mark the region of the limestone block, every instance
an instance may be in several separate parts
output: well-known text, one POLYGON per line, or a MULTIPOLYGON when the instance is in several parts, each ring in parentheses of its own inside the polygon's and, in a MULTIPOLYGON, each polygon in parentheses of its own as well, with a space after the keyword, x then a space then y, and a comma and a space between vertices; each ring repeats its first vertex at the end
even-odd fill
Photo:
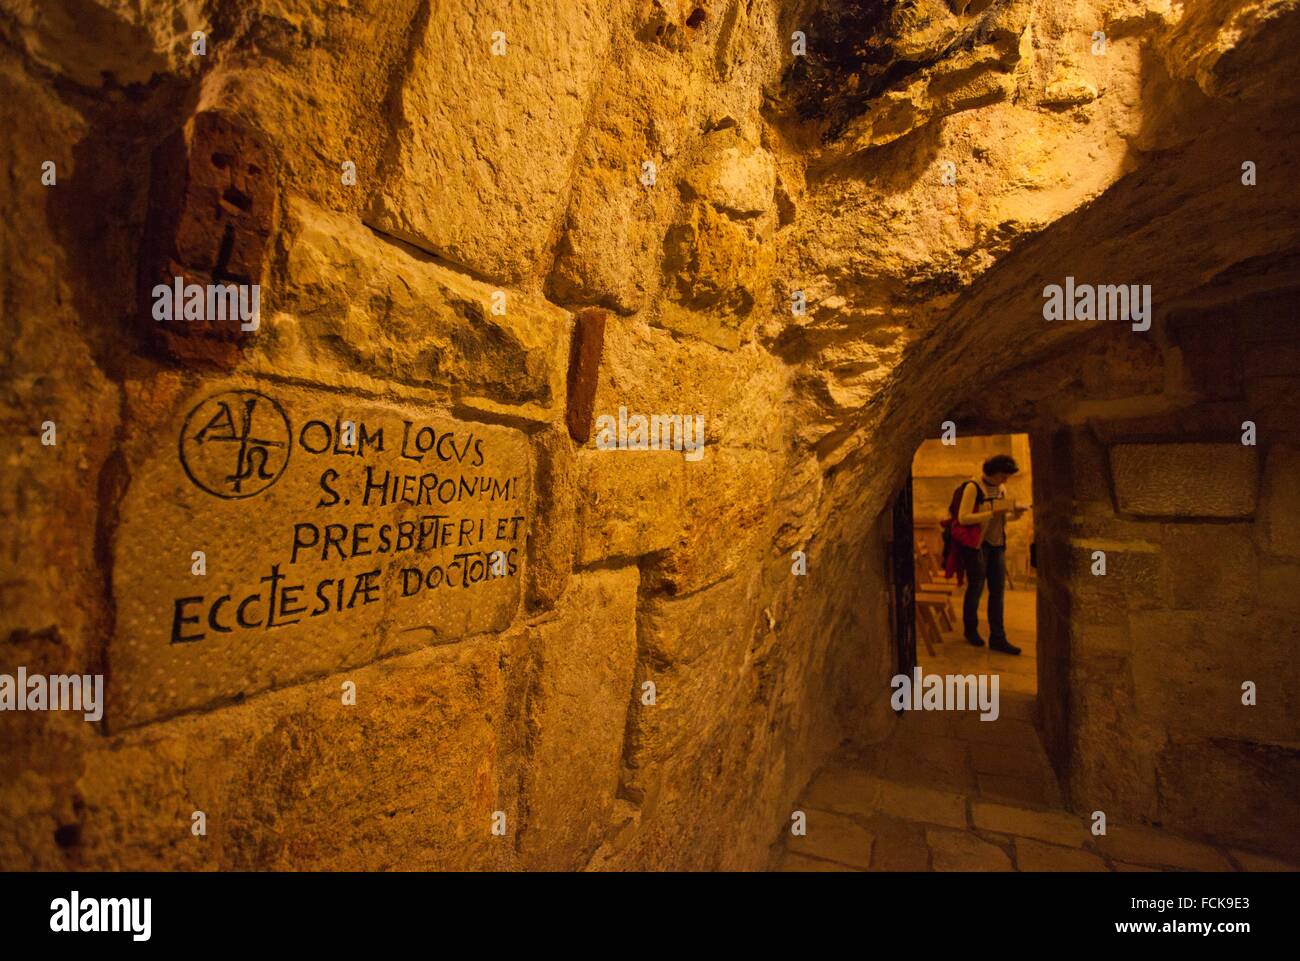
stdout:
POLYGON ((745 219, 759 216, 773 209, 776 177, 775 163, 770 153, 743 140, 734 126, 710 133, 701 146, 701 159, 682 179, 687 195, 707 201, 719 212, 734 219, 745 219))
POLYGON ((845 767, 828 767, 820 771, 805 793, 800 803, 813 807, 844 814, 870 817, 877 813, 880 792, 884 782, 878 778, 856 769, 845 767))
POLYGON ((1151 866, 1169 867, 1200 871, 1230 871, 1232 866, 1221 853, 1208 846, 1140 825, 1116 824, 1112 822, 1107 825, 1107 834, 1096 838, 1097 847, 1109 857, 1151 866))
POLYGON ((754 236, 709 204, 698 203, 690 205, 683 219, 670 228, 665 238, 663 268, 666 297, 657 320, 661 325, 727 349, 737 349, 756 321, 755 308, 762 308, 775 251, 762 232, 754 236))
POLYGON ((1061 811, 1044 811, 1010 806, 984 801, 972 801, 971 811, 974 826, 981 830, 1021 837, 1032 838, 1053 844, 1077 848, 1083 847, 1089 839, 1089 833, 1083 818, 1061 811))
POLYGON ((1125 610, 1158 607, 1161 603, 1161 555, 1158 545, 1144 541, 1114 540, 1098 538, 1079 538, 1069 540, 1068 569, 1071 619, 1080 623, 1114 624, 1121 619, 1125 610), (1105 554, 1105 574, 1094 574, 1094 555, 1099 551, 1105 554))
POLYGON ((875 871, 925 871, 930 868, 931 854, 925 842, 925 829, 918 825, 900 821, 881 821, 876 831, 873 854, 875 871))
POLYGON ((717 738, 727 736, 725 718, 734 715, 727 707, 739 694, 745 657, 762 613, 754 609, 754 580, 733 578, 678 600, 656 595, 643 606, 638 615, 638 640, 644 650, 634 683, 638 696, 645 681, 655 684, 656 700, 652 706, 635 699, 628 720, 624 788, 651 810, 670 799, 682 800, 707 789, 708 774, 694 766, 693 758, 710 755, 717 738))
POLYGON ((1080 621, 1069 624, 1069 639, 1072 657, 1106 655, 1127 654, 1131 649, 1132 643, 1126 617, 1121 623, 1098 623, 1086 621, 1080 621))
POLYGON ((372 222, 385 231, 497 281, 516 282, 537 265, 559 217, 578 140, 604 62, 613 26, 624 15, 620 7, 595 0, 550 0, 538 5, 505 0, 475 0, 467 5, 432 4, 397 101, 397 129, 372 222), (494 34, 498 31, 504 48, 504 55, 493 55, 494 34))
POLYGON ((1255 510, 1259 476, 1257 449, 1239 444, 1191 443, 1160 444, 1122 443, 1111 446, 1110 457, 1113 484, 1120 511, 1139 516, 1237 518, 1251 517, 1255 510))
POLYGON ((273 323, 266 354, 267 362, 281 369, 290 363, 344 372, 360 369, 377 377, 417 385, 450 388, 461 402, 472 406, 478 398, 530 419, 555 419, 563 408, 570 322, 567 314, 544 301, 511 291, 501 291, 439 265, 421 252, 377 235, 354 220, 298 201, 291 209, 289 252, 279 304, 295 318, 295 343, 276 343, 273 323))
POLYGON ((656 184, 666 161, 646 143, 628 143, 614 131, 594 132, 579 166, 580 176, 575 176, 572 195, 549 284, 552 297, 559 302, 602 304, 627 315, 643 307, 655 273, 653 260, 659 237, 657 225, 667 214, 669 191, 641 183, 645 163, 656 164, 656 184))
POLYGON ((1134 649, 1132 666, 1137 711, 1172 731, 1210 736, 1284 740, 1293 738, 1300 670, 1290 653, 1300 639, 1300 630, 1289 615, 1258 612, 1196 610, 1135 612, 1131 615, 1134 649), (1256 684, 1257 706, 1242 704, 1244 681, 1256 684))
POLYGON ((751 347, 732 352, 720 351, 707 344, 674 336, 670 332, 631 320, 608 324, 594 413, 616 415, 620 404, 632 412, 703 416, 709 446, 752 447, 775 451, 784 449, 785 420, 781 412, 781 400, 789 394, 788 374, 781 363, 763 350, 751 347))
POLYGON ((520 847, 523 865, 529 869, 570 870, 581 868, 608 829, 619 782, 621 757, 628 702, 632 696, 636 649, 637 568, 631 567, 613 571, 591 571, 576 575, 556 618, 531 630, 541 671, 530 701, 530 727, 535 731, 527 777, 527 814, 520 847))
POLYGON ((1300 328, 1300 321, 1297 321, 1290 334, 1293 339, 1288 341, 1268 340, 1261 343, 1250 344, 1244 348, 1244 357, 1242 363, 1242 376, 1247 381, 1252 382, 1269 378, 1278 378, 1294 382, 1300 369, 1300 344, 1295 341, 1295 328, 1300 328))
POLYGON ((1066 779, 1074 796, 1094 798, 1097 804, 1106 803, 1108 814, 1122 812, 1127 816, 1155 816, 1156 804, 1154 755, 1168 736, 1162 726, 1148 722, 1139 705, 1131 678, 1131 670, 1126 660, 1124 667, 1113 670, 1109 676, 1079 677, 1072 670, 1067 689, 1069 701, 1069 731, 1060 738, 1067 745, 1057 764, 1068 764, 1066 779))
POLYGON ((1109 501, 1109 478, 1106 466, 1106 453, 1104 448, 1089 431, 1081 429, 1060 430, 1055 439, 1060 446, 1061 465, 1049 475, 1053 486, 1059 482, 1077 502, 1109 501))
POLYGON ((685 470, 688 465, 682 453, 674 451, 583 450, 578 453, 581 500, 579 505, 578 562, 585 566, 608 558, 636 557, 666 549, 674 544, 684 524, 685 470))
POLYGON ((1266 459, 1259 515, 1256 532, 1259 546, 1265 553, 1285 558, 1300 559, 1300 537, 1296 536, 1300 528, 1300 448, 1282 445, 1271 446, 1266 459))
POLYGON ((1258 586, 1262 606, 1285 611, 1300 612, 1300 563, 1277 563, 1261 562, 1259 569, 1259 579, 1258 586))
POLYGON ((764 451, 706 448, 705 456, 698 462, 686 462, 683 467, 684 489, 678 533, 667 554, 655 568, 655 575, 675 593, 689 593, 729 576, 757 554, 755 541, 769 529, 769 522, 779 482, 780 458, 764 451), (717 538, 719 529, 728 531, 726 538, 717 538))
POLYGON ((926 837, 932 853, 932 866, 935 871, 982 872, 1006 872, 1014 870, 1010 859, 1003 849, 968 832, 936 829, 927 829, 926 837))
POLYGON ((966 799, 958 794, 917 785, 893 781, 886 781, 881 784, 878 801, 880 813, 897 818, 943 825, 964 830, 968 825, 966 813, 966 799))
POLYGON ((1292 862, 1286 861, 1249 851, 1233 848, 1230 853, 1233 861, 1237 863, 1242 870, 1254 872, 1294 872, 1300 869, 1292 862))
POLYGON ((1164 592, 1168 604, 1175 609, 1200 608, 1225 608, 1241 611, 1253 610, 1258 590, 1255 550, 1251 535, 1252 524, 1168 524, 1164 536, 1164 592))
POLYGON ((75 789, 84 802, 79 854, 86 869, 303 870, 469 869, 503 865, 509 839, 491 835, 491 813, 501 808, 497 728, 504 710, 505 689, 495 642, 420 651, 264 696, 220 710, 167 721, 118 735, 88 751, 75 789), (342 679, 356 683, 356 705, 341 703, 342 679), (206 814, 207 837, 190 833, 195 810, 206 814))
POLYGON ((131 725, 365 663, 383 655, 509 626, 520 599, 531 485, 528 444, 520 431, 430 416, 425 409, 242 378, 205 385, 185 396, 141 398, 129 421, 130 479, 118 511, 112 579, 118 624, 110 649, 109 718, 115 727, 131 725), (204 551, 205 573, 196 573, 194 551, 204 551))
MULTIPOLYGON (((1181 831, 1209 836, 1221 843, 1235 843, 1263 852, 1273 853, 1295 864, 1300 863, 1300 807, 1295 802, 1300 793, 1300 761, 1293 748, 1224 737, 1185 739, 1168 746, 1157 759, 1161 790, 1161 820, 1179 825, 1181 831)), ((1200 846, 1187 841, 1175 847, 1131 851, 1129 859, 1201 870, 1223 870, 1216 851, 1212 857, 1200 846)), ((1133 847, 1144 841, 1154 848, 1156 839, 1134 840, 1133 847)))
POLYGON ((528 578, 527 601, 530 610, 544 610, 553 607, 566 590, 575 558, 578 530, 577 521, 578 477, 577 458, 570 439, 557 424, 542 433, 536 439, 535 518, 528 536, 528 578))
POLYGON ((678 599, 660 595, 647 603, 639 613, 641 642, 654 661, 663 664, 692 663, 711 652, 729 651, 724 670, 732 671, 739 667, 739 660, 734 658, 736 647, 734 634, 749 636, 759 627, 760 612, 750 610, 757 583, 751 578, 735 578, 678 599), (703 616, 706 611, 725 612, 728 637, 708 626, 703 616))
POLYGON ((53 194, 100 175, 94 163, 78 170, 76 146, 89 136, 89 120, 11 55, 0 63, 0 102, 9 105, 5 134, 8 170, 0 238, 6 294, 0 318, 5 340, 0 417, 8 425, 0 488, 0 636, 9 641, 4 659, 12 668, 29 656, 28 639, 47 638, 62 651, 68 670, 80 670, 97 656, 103 642, 103 572, 96 558, 93 531, 102 509, 100 491, 110 489, 116 476, 111 464, 122 396, 94 346, 82 337, 89 319, 79 308, 89 289, 99 294, 120 286, 129 303, 135 278, 118 281, 101 275, 78 276, 77 265, 102 258, 101 235, 59 238, 56 227, 60 209, 53 194), (56 163, 58 188, 42 184, 42 163, 56 163), (46 422, 54 424, 54 446, 42 443, 46 422))
POLYGON ((785 873, 840 873, 855 870, 840 862, 823 860, 816 858, 787 852, 781 859, 778 870, 785 873))
POLYGON ((1207 322, 1180 324, 1177 328, 1177 336, 1184 365, 1198 393, 1206 399, 1223 400, 1236 398, 1241 395, 1243 380, 1243 362, 1236 334, 1232 327, 1213 320, 1207 322))
POLYGON ((674 185, 686 158, 686 143, 698 136, 702 89, 677 58, 665 58, 655 44, 636 44, 626 49, 616 68, 606 71, 589 114, 590 124, 576 153, 570 180, 570 195, 560 226, 560 236, 547 286, 552 300, 568 305, 585 304, 605 306, 626 315, 642 310, 656 284, 664 231, 680 200, 674 185))
POLYGON ((157 74, 198 70, 197 58, 191 55, 191 32, 211 29, 205 13, 208 4, 169 0, 143 5, 117 0, 92 0, 83 3, 70 0, 5 0, 5 15, 13 21, 17 38, 30 56, 44 68, 60 72, 73 82, 86 87, 99 88, 108 76, 120 87, 147 83, 157 74))
POLYGON ((790 837, 787 843, 787 849, 796 854, 831 861, 852 868, 864 870, 870 866, 873 842, 873 835, 851 819, 837 814, 819 811, 809 811, 807 815, 807 835, 790 837))
MULTIPOLYGON (((1078 361, 1078 377, 1088 400, 1132 398, 1160 393, 1164 387, 1164 356, 1159 346, 1146 338, 1135 338, 1127 327, 1117 326, 1096 331, 1083 348, 1078 361)), ((1105 453, 1102 449, 1100 455, 1104 466, 1105 453)), ((1088 434, 1088 440, 1095 445, 1096 441, 1088 434)), ((1107 485, 1102 484, 1100 490, 1105 491, 1107 485)))
POLYGON ((1064 871, 1082 871, 1103 872, 1109 870, 1103 860, 1092 852, 1046 844, 1028 838, 1018 838, 1015 843, 1017 867, 1021 871, 1041 872, 1064 871))

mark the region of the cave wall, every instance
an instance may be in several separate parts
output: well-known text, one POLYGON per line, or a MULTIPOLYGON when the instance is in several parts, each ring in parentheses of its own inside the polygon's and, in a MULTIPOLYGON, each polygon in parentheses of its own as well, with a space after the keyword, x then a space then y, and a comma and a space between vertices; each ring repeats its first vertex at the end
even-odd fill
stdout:
POLYGON ((755 322, 772 307, 773 234, 791 206, 762 106, 762 86, 780 75, 771 4, 431 3, 376 1, 358 4, 205 3, 141 10, 117 4, 4 4, 4 289, 6 422, 22 425, 5 494, 2 671, 104 673, 108 707, 93 724, 61 711, 0 717, 0 864, 8 868, 739 868, 761 866, 790 800, 845 732, 882 732, 884 693, 868 683, 884 669, 881 545, 858 537, 819 545, 812 567, 842 572, 814 595, 792 571, 792 554, 814 539, 823 476, 815 461, 793 450, 785 408, 789 368, 752 338, 755 322), (262 282, 258 329, 151 316, 153 286, 182 280, 262 282), (700 452, 599 450, 589 420, 621 411, 703 418, 700 452), (277 479, 243 488, 195 428, 225 430, 223 399, 235 410, 250 402, 277 479), (429 509, 443 482, 485 480, 480 496, 429 509), (583 310, 595 355, 570 358, 583 310), (567 422, 571 391, 586 392, 588 424, 567 422), (506 574, 483 575, 495 546, 509 553, 506 574), (483 555, 452 565, 456 547, 483 555))
POLYGON ((93 724, 61 711, 0 716, 0 866, 7 868, 749 868, 762 866, 800 788, 833 745, 886 736, 891 664, 880 514, 919 444, 970 393, 1076 335, 1037 321, 1043 277, 1130 261, 1137 246, 1166 295, 1193 290, 1240 262, 1297 246, 1296 145, 1283 100, 1297 32, 1294 3, 1260 0, 1185 12, 1159 0, 1047 0, 915 5, 563 0, 162 2, 0 2, 2 408, 13 437, 0 504, 0 672, 103 673, 108 706, 93 724), (375 558, 374 524, 418 524, 426 471, 401 443, 405 428, 453 439, 437 470, 480 440, 486 460, 454 475, 488 478, 489 496, 455 508, 455 519, 484 522, 467 546, 511 549, 508 574, 406 594, 406 556, 375 558), (186 446, 189 418, 216 418, 220 399, 257 400, 288 455, 274 484, 229 498, 236 473, 186 446), (576 396, 590 411, 703 416, 704 453, 605 451, 569 421, 576 396), (151 314, 154 285, 177 278, 261 282, 261 322, 254 331, 151 314), (354 607, 269 630, 264 594, 289 572, 309 585, 347 578, 354 607), (366 496, 367 466, 398 476, 391 499, 368 515, 340 499, 366 496), (294 556, 297 523, 318 523, 322 554, 294 556), (1258 158, 1267 176, 1241 194, 1241 159, 1258 158), (225 597, 258 596, 234 631, 225 597), (571 350, 575 328, 600 341, 596 355, 571 350), (859 91, 819 112, 808 107, 835 89, 859 91), (808 38, 807 61, 791 59, 794 30, 808 38), (355 444, 336 443, 346 424, 368 428, 355 444))

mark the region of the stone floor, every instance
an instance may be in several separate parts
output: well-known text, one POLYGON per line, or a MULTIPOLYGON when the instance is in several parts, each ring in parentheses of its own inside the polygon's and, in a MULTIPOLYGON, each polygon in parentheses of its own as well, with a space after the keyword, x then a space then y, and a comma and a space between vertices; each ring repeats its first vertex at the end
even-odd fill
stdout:
POLYGON ((975 712, 917 711, 902 716, 891 739, 868 751, 842 752, 823 767, 805 790, 796 808, 806 813, 806 836, 787 836, 774 854, 774 864, 783 871, 1009 871, 1300 870, 1269 857, 1194 841, 1151 828, 1109 823, 1105 837, 1093 837, 1089 819, 1063 810, 1059 788, 1032 721, 1036 686, 1033 589, 1008 592, 1006 622, 1009 640, 1024 649, 1019 658, 969 646, 957 635, 948 635, 934 657, 920 656, 925 673, 1000 673, 1000 718, 982 723, 975 712))

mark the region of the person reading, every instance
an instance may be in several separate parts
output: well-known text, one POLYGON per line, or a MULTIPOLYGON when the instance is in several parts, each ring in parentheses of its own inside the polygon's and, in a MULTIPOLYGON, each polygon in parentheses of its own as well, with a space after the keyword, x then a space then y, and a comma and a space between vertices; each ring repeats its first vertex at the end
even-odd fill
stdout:
POLYGON ((1020 470, 1015 460, 1007 454, 996 454, 983 463, 981 476, 966 481, 959 487, 955 517, 956 522, 963 525, 979 525, 983 533, 978 547, 958 546, 967 581, 963 607, 963 626, 966 640, 973 645, 983 646, 985 642, 979 633, 979 604, 984 588, 988 588, 987 617, 989 634, 988 645, 991 650, 1012 655, 1020 655, 1021 649, 1007 641, 1003 619, 1006 576, 1006 523, 1021 518, 1027 509, 1017 507, 1006 491, 1005 482, 1020 470))

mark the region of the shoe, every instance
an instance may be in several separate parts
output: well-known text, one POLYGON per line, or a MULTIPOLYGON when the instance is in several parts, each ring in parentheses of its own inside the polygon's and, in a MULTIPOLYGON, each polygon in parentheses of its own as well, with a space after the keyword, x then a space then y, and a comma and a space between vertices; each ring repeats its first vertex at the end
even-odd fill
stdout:
POLYGON ((966 638, 967 642, 972 645, 978 647, 983 647, 986 641, 977 634, 972 635, 967 635, 966 638))
POLYGON ((1021 652, 1021 648, 1011 644, 1005 639, 993 640, 989 642, 989 650, 1012 655, 1019 655, 1021 652))

